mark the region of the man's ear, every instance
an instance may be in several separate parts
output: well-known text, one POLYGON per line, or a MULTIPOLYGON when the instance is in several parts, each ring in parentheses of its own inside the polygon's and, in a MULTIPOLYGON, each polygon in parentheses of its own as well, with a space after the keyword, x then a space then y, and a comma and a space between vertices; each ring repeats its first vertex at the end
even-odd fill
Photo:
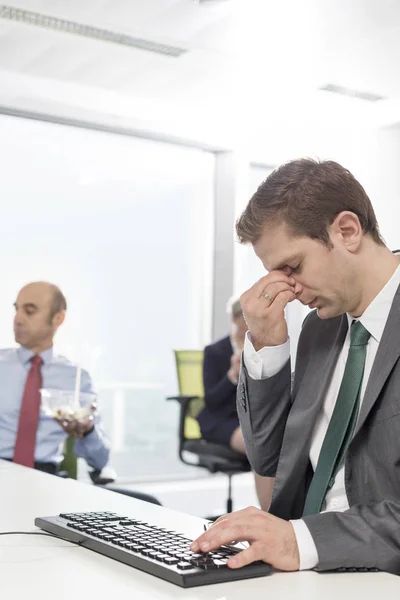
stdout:
POLYGON ((358 216, 354 213, 350 211, 341 211, 335 218, 331 226, 331 231, 350 252, 355 252, 358 250, 362 240, 363 234, 362 228, 358 216))
POLYGON ((53 318, 53 326, 55 326, 57 328, 64 322, 66 314, 66 311, 60 311, 55 314, 53 318))

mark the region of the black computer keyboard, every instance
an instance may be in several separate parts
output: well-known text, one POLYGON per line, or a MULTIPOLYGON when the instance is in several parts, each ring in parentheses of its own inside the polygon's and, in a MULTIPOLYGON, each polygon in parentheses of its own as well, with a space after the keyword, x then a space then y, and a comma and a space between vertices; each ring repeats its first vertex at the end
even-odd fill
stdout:
POLYGON ((84 512, 82 513, 63 513, 58 516, 35 518, 35 525, 46 531, 129 565, 183 587, 189 587, 237 580, 267 575, 271 573, 271 567, 263 562, 253 563, 239 569, 231 569, 226 565, 228 558, 241 550, 235 548, 224 546, 217 551, 206 553, 193 553, 190 549, 191 540, 182 534, 131 518, 121 516, 111 512, 84 512))

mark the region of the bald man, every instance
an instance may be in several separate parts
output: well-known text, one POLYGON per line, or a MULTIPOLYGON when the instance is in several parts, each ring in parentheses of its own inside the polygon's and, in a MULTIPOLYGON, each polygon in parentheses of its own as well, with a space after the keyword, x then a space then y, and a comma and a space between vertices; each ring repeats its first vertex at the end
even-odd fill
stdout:
MULTIPOLYGON (((63 443, 69 434, 76 438, 74 449, 76 455, 85 459, 88 464, 96 470, 100 470, 106 465, 109 455, 109 444, 97 414, 80 421, 58 421, 45 415, 40 409, 40 387, 74 391, 77 367, 65 358, 53 354, 53 339, 59 327, 64 321, 67 307, 65 298, 58 286, 45 282, 35 282, 27 285, 20 291, 15 302, 14 335, 19 347, 0 350, 0 458, 13 461, 20 464, 54 474, 62 458, 63 443)), ((89 374, 82 370, 81 383, 81 392, 94 392, 89 374)))

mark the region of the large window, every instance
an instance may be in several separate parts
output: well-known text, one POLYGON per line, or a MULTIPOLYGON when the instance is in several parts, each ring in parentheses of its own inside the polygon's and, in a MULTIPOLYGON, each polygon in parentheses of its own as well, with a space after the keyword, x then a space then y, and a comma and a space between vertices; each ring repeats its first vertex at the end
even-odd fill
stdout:
POLYGON ((0 250, 2 258, 2 292, 0 298, 1 346, 14 345, 12 333, 13 303, 19 287, 32 280, 49 280, 61 286, 69 303, 67 319, 56 337, 56 350, 81 363, 90 370, 98 389, 104 420, 113 444, 112 463, 120 477, 132 480, 190 474, 190 469, 180 465, 177 456, 177 406, 165 400, 166 395, 177 391, 172 348, 202 348, 210 335, 212 240, 212 216, 214 155, 198 150, 119 135, 0 115, 0 136, 2 218, 0 222, 0 250))

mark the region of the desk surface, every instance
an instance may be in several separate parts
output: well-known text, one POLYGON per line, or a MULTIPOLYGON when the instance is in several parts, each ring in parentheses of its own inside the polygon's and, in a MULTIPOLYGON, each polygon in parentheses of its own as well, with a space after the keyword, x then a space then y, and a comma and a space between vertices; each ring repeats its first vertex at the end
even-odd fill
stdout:
MULTIPOLYGON (((98 554, 57 539, 43 536, 0 536, 0 554, 1 594, 3 598, 12 599, 28 598, 32 600, 70 600, 74 598, 134 598, 138 600, 180 599, 191 600, 242 600, 246 595, 253 600, 322 600, 335 600, 352 596, 364 598, 397 598, 399 594, 399 578, 383 573, 348 573, 318 574, 313 572, 291 573, 277 573, 264 578, 193 588, 186 590, 98 554)), ((108 510, 132 516, 179 531, 193 537, 201 532, 204 520, 71 480, 65 480, 0 460, 0 531, 36 531, 33 523, 35 516, 52 516, 64 511, 108 510)))

